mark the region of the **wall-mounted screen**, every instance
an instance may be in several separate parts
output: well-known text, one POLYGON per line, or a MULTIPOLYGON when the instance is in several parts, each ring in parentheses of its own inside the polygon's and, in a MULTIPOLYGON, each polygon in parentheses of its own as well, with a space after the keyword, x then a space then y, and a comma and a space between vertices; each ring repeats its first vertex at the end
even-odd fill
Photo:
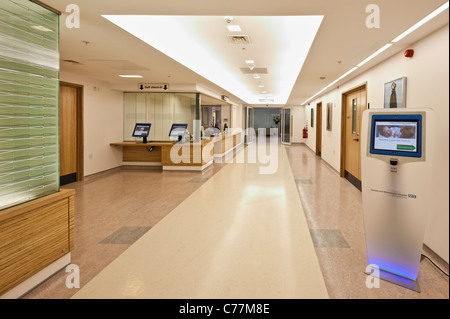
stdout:
POLYGON ((172 137, 184 137, 185 134, 187 129, 188 124, 172 124, 171 131, 170 129, 169 136, 172 137))
POLYGON ((397 156, 420 157, 422 156, 422 115, 418 114, 400 114, 390 115, 385 114, 381 115, 373 115, 371 123, 370 153, 375 154, 397 156))

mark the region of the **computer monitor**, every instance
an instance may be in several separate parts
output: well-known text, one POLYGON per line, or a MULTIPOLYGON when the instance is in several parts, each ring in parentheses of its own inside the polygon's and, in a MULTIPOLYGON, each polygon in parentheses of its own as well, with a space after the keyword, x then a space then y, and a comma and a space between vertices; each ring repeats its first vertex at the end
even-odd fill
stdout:
POLYGON ((394 156, 399 156, 414 157, 418 158, 422 157, 422 115, 418 114, 399 114, 391 115, 385 114, 379 115, 372 115, 371 126, 370 151, 371 154, 376 154, 394 156))
POLYGON ((178 137, 178 140, 181 141, 185 134, 188 126, 188 124, 172 124, 169 134, 170 137, 178 137))
POLYGON ((147 137, 149 136, 151 125, 151 123, 136 123, 135 127, 133 131, 132 137, 142 137, 143 139, 143 143, 147 143, 147 137))

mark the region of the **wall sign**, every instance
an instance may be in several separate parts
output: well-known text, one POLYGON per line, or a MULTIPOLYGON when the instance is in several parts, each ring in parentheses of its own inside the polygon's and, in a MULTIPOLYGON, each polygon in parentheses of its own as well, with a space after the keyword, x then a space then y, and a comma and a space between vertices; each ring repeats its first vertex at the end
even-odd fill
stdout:
POLYGON ((143 83, 139 83, 138 85, 138 89, 141 91, 162 91, 160 90, 166 91, 169 89, 169 85, 167 84, 161 84, 143 83))

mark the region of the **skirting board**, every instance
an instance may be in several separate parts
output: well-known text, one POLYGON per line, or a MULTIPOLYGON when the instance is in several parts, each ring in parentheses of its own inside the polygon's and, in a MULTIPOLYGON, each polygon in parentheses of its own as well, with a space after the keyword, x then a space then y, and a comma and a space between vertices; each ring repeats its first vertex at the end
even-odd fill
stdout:
POLYGON ((31 290, 62 269, 71 263, 71 253, 69 253, 60 258, 36 274, 13 288, 7 292, 0 296, 0 299, 17 299, 21 297, 31 290))

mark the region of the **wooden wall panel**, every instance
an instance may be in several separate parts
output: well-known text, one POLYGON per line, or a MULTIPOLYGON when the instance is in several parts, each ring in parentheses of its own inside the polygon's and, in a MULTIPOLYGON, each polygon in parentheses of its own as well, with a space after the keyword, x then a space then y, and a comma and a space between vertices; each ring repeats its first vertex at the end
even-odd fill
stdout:
POLYGON ((123 146, 123 161, 126 162, 161 162, 161 146, 155 146, 151 152, 146 149, 151 147, 150 146, 146 147, 145 146, 139 147, 129 147, 123 146))
POLYGON ((34 275, 73 249, 74 245, 73 241, 74 209, 74 190, 62 190, 61 192, 5 210, 0 212, 0 295, 34 275))

